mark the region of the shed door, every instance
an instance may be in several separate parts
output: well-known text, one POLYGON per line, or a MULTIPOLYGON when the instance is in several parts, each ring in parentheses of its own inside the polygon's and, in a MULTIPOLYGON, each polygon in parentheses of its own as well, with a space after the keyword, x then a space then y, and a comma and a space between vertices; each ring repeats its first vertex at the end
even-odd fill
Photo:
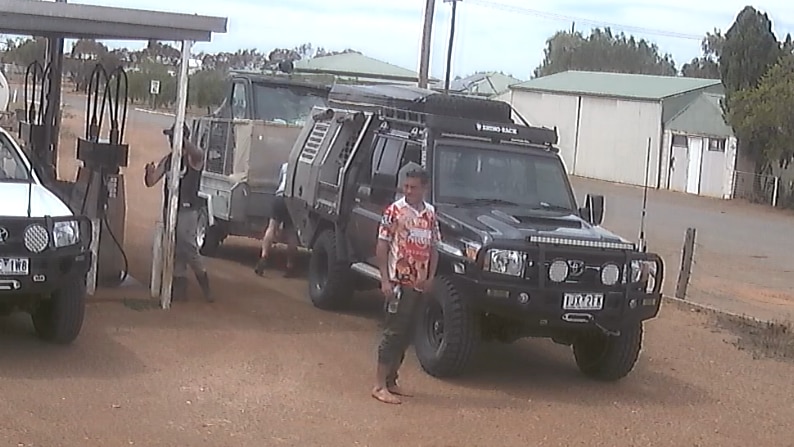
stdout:
POLYGON ((671 151, 670 170, 669 176, 670 180, 670 190, 681 192, 686 192, 687 184, 688 149, 687 137, 682 135, 673 135, 673 139, 671 151))
POLYGON ((686 193, 697 194, 700 194, 701 173, 703 154, 703 147, 704 139, 699 137, 690 137, 688 142, 689 156, 687 171, 687 182, 686 193))

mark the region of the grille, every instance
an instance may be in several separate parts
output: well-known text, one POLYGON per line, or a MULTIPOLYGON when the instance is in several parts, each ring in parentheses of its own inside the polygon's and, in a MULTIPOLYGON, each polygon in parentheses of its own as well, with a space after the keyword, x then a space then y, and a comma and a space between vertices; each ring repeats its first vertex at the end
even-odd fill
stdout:
POLYGON ((0 253, 6 254, 21 253, 28 253, 27 249, 25 248, 24 237, 24 232, 30 222, 19 221, 17 222, 6 222, 0 221, 0 228, 4 228, 8 233, 7 239, 3 242, 0 242, 0 253))
POLYGON ((546 252, 544 263, 538 265, 537 260, 538 256, 532 257, 535 261, 532 266, 527 268, 525 278, 534 282, 539 282, 542 274, 545 285, 553 287, 558 286, 572 285, 591 286, 603 288, 604 286, 601 281, 601 274, 602 266, 607 263, 616 263, 621 270, 625 260, 619 259, 615 259, 615 255, 609 256, 582 256, 581 254, 561 253, 550 253, 546 252), (552 263, 558 259, 566 260, 568 263, 569 273, 567 278, 561 283, 552 282, 549 278, 549 269, 552 263))

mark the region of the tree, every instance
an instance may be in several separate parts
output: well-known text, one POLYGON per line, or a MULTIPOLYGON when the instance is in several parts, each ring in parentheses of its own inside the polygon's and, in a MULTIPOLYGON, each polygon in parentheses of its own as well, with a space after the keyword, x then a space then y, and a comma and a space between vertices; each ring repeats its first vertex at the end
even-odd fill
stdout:
POLYGON ((34 39, 24 39, 17 41, 15 46, 9 50, 5 52, 3 59, 6 63, 16 64, 24 69, 35 61, 39 61, 43 66, 46 50, 46 39, 39 37, 34 39))
POLYGON ((761 13, 752 7, 747 5, 738 15, 734 23, 725 34, 725 39, 719 54, 719 61, 721 78, 728 95, 743 89, 756 87, 759 81, 769 68, 777 62, 781 54, 780 45, 772 30, 772 24, 767 14, 761 13))
POLYGON ((550 38, 544 51, 545 57, 540 66, 535 69, 534 76, 539 77, 570 70, 598 71, 672 76, 678 73, 671 54, 661 54, 657 46, 643 39, 638 40, 631 36, 627 37, 624 33, 613 35, 609 27, 602 30, 595 28, 587 38, 580 32, 560 31, 550 38))
POLYGON ((681 71, 682 75, 686 77, 690 77, 710 79, 720 79, 720 73, 718 60, 724 45, 725 38, 719 29, 715 29, 713 33, 707 33, 701 42, 701 46, 703 54, 701 57, 692 59, 689 63, 683 65, 681 71))
POLYGON ((794 55, 789 53, 781 57, 758 82, 757 86, 734 92, 728 117, 736 132, 750 138, 759 145, 762 159, 771 162, 778 162, 781 168, 787 168, 794 157, 794 101, 794 70, 794 55))
POLYGON ((719 64, 721 79, 725 89, 725 99, 722 105, 727 122, 732 126, 739 142, 739 151, 754 161, 756 174, 767 172, 776 160, 766 157, 770 153, 764 147, 768 142, 764 135, 765 129, 752 127, 746 119, 738 121, 743 115, 739 108, 749 106, 745 100, 738 105, 734 103, 742 91, 756 89, 764 76, 780 59, 782 53, 781 46, 772 30, 772 24, 767 15, 747 6, 737 16, 735 21, 725 34, 725 39, 719 51, 719 64))

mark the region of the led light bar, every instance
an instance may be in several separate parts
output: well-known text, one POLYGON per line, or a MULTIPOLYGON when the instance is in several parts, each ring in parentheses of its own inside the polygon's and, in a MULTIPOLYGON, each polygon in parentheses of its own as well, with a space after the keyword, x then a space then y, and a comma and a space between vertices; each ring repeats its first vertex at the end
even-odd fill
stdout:
POLYGON ((612 242, 607 242, 587 240, 581 240, 543 236, 529 236, 529 242, 534 243, 560 245, 587 247, 598 248, 624 250, 635 250, 636 247, 634 243, 612 242))

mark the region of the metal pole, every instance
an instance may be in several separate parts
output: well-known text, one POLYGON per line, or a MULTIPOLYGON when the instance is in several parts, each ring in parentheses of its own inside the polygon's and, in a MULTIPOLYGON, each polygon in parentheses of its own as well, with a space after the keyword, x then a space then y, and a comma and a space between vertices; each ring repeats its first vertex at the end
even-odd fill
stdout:
POLYGON ((418 88, 427 88, 429 80, 429 65, 431 49, 431 42, 432 30, 435 6, 435 0, 426 0, 423 30, 420 53, 418 88))
POLYGON ((193 41, 182 41, 181 50, 181 58, 178 82, 176 113, 171 160, 169 185, 168 186, 166 219, 163 236, 163 268, 162 287, 160 296, 162 309, 169 309, 171 302, 171 290, 173 278, 175 247, 175 233, 178 208, 178 193, 181 181, 180 177, 183 143, 183 127, 185 120, 185 111, 187 102, 188 82, 188 67, 193 41))
POLYGON ((452 4, 452 9, 450 29, 447 58, 446 65, 445 88, 445 93, 449 93, 451 70, 451 65, 453 49, 455 29, 456 19, 456 6, 459 0, 449 0, 452 4))

